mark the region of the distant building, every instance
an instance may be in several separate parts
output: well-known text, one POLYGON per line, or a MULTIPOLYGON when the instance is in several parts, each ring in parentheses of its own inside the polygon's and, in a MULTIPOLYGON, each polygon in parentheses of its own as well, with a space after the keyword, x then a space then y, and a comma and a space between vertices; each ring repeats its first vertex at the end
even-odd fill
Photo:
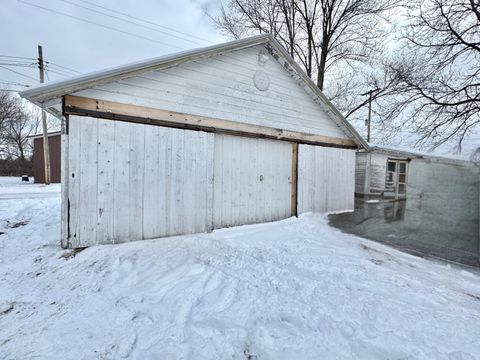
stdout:
POLYGON ((445 191, 451 190, 461 183, 478 185, 480 168, 476 163, 468 161, 407 151, 384 147, 372 146, 368 151, 362 150, 357 152, 355 174, 355 194, 370 196, 381 196, 385 198, 403 199, 407 197, 409 192, 422 192, 422 186, 436 186, 440 192, 443 186, 445 191))
MULTIPOLYGON (((48 134, 49 143, 50 165, 50 183, 61 183, 61 132, 53 132, 48 134)), ((33 174, 35 183, 45 183, 45 178, 44 153, 43 146, 43 134, 31 136, 33 140, 33 174)))

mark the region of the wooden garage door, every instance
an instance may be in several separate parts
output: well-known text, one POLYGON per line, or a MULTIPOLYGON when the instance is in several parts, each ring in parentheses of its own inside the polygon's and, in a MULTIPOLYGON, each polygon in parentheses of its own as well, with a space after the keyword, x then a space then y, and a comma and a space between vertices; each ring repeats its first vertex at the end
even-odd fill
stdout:
POLYGON ((68 150, 68 193, 69 213, 67 226, 70 234, 69 246, 74 247, 88 246, 96 244, 115 243, 180 234, 204 232, 211 230, 212 216, 213 134, 193 131, 77 116, 70 116, 70 130, 68 150))
POLYGON ((226 135, 215 135, 214 144, 214 190, 213 222, 214 228, 272 221, 286 218, 291 215, 291 184, 292 162, 292 143, 279 141, 239 137, 226 135))
POLYGON ((298 153, 298 213, 313 212, 320 213, 334 211, 349 211, 354 209, 355 169, 355 150, 299 144, 298 153))

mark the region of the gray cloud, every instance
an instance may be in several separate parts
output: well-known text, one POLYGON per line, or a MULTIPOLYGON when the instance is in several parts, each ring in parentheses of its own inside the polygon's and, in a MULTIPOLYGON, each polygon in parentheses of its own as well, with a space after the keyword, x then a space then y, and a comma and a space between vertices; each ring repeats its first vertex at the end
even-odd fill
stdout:
MULTIPOLYGON (((80 0, 23 0, 33 4, 113 28, 156 41, 151 41, 88 23, 12 0, 3 0, 0 25, 1 36, 0 55, 19 56, 37 58, 37 44, 43 45, 45 60, 74 69, 81 73, 85 73, 144 59, 224 41, 212 22, 204 12, 205 7, 211 7, 216 1, 166 0, 125 0, 121 1, 109 0, 91 0, 96 4, 112 9, 196 36, 191 37, 159 28, 155 31, 87 10, 70 4, 75 3, 104 13, 108 10, 95 7, 80 0), (159 31, 173 34, 177 37, 167 35, 159 31), (197 37, 203 38, 209 41, 201 41, 197 37), (189 42, 178 38, 188 38, 189 42)), ((0 79, 33 85, 35 81, 0 68, 0 79)), ((17 67, 10 68, 35 78, 39 77, 37 68, 17 67)), ((49 75, 50 80, 57 80, 66 76, 54 73, 53 68, 49 75)), ((156 28, 148 23, 141 23, 147 27, 156 28)), ((131 18, 125 18, 130 22, 139 22, 131 18)), ((112 13, 111 16, 122 17, 122 15, 112 13)))

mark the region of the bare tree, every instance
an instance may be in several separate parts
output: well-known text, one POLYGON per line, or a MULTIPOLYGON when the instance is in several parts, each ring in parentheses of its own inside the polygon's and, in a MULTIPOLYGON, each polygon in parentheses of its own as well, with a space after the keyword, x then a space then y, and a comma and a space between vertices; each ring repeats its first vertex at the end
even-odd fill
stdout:
POLYGON ((383 33, 381 23, 385 20, 384 15, 399 4, 399 1, 389 0, 227 0, 226 6, 222 6, 220 16, 212 16, 217 25, 226 33, 236 38, 255 33, 270 33, 281 42, 293 58, 302 64, 307 74, 315 79, 318 87, 323 90, 327 73, 334 65, 337 69, 345 66, 354 67, 356 63, 368 61, 379 49, 383 33))
POLYGON ((416 131, 420 136, 420 141, 438 146, 452 139, 456 140, 460 147, 465 136, 480 124, 480 4, 473 0, 425 0, 416 12, 410 14, 412 21, 407 27, 404 35, 407 42, 406 51, 390 67, 394 71, 400 96, 395 100, 399 104, 409 102, 410 112, 404 118, 416 131))
MULTIPOLYGON (((20 107, 18 105, 18 101, 15 101, 11 95, 7 92, 0 92, 0 136, 5 133, 5 128, 9 119, 17 116, 20 111, 20 107)), ((2 136, 1 140, 2 139, 4 141, 2 136)))
POLYGON ((27 138, 31 135, 36 133, 38 129, 40 118, 36 115, 34 111, 28 111, 25 106, 19 98, 13 95, 1 91, 0 96, 0 153, 3 157, 16 158, 25 160, 31 151, 31 141, 27 138))

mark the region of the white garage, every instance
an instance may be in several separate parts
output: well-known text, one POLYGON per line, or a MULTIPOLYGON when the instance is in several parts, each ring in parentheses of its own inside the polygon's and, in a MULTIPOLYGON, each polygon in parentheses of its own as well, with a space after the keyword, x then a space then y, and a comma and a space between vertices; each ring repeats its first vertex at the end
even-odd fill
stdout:
POLYGON ((62 119, 62 246, 72 248, 98 244, 115 243, 188 233, 207 232, 217 228, 278 220, 309 211, 323 212, 353 209, 355 150, 367 147, 363 140, 273 38, 264 35, 150 60, 35 88, 20 94, 62 119))

